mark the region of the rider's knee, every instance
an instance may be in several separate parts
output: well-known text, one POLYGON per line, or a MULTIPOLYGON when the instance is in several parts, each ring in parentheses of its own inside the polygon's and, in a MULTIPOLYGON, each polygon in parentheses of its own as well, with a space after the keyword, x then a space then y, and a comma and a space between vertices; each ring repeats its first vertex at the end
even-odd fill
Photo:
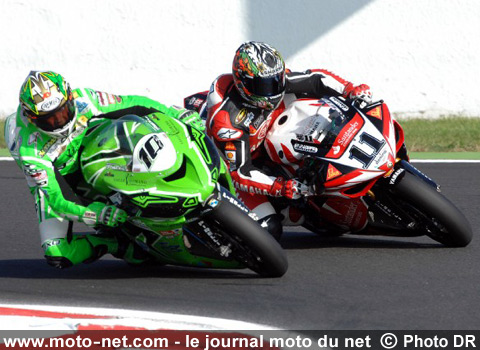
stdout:
POLYGON ((87 263, 96 260, 107 252, 107 248, 100 245, 94 245, 89 241, 87 236, 82 236, 78 237, 74 237, 70 240, 63 238, 58 238, 46 240, 42 245, 47 263, 51 266, 62 269, 67 268, 80 263, 87 263))
POLYGON ((58 239, 51 239, 44 242, 42 246, 44 250, 47 264, 53 267, 61 269, 70 267, 74 265, 72 261, 66 256, 71 256, 71 248, 65 238, 60 238, 58 239))
POLYGON ((281 237, 283 232, 282 221, 282 215, 276 214, 271 214, 259 220, 259 222, 263 228, 264 228, 278 241, 279 241, 281 237))

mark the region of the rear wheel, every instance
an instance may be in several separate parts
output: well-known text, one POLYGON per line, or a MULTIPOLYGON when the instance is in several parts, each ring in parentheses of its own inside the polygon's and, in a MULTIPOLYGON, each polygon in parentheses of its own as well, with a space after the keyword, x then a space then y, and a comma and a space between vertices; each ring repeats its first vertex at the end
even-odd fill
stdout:
POLYGON ((423 226, 416 228, 424 231, 423 233, 435 240, 449 247, 463 247, 469 244, 472 238, 472 230, 468 221, 462 213, 445 197, 423 181, 409 172, 405 171, 405 175, 395 186, 393 190, 396 196, 402 199, 416 209, 414 215, 417 219, 419 224, 423 226))
POLYGON ((233 204, 227 201, 221 201, 209 215, 209 220, 213 220, 221 229, 228 238, 232 244, 233 256, 244 264, 250 269, 265 277, 279 277, 284 275, 288 268, 288 262, 285 253, 277 241, 255 221, 233 204))

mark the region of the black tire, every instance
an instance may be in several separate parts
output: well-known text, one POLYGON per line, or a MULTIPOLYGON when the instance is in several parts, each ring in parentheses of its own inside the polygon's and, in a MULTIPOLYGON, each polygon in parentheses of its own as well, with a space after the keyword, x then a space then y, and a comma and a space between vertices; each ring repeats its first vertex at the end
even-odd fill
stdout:
POLYGON ((252 270, 264 277, 280 277, 284 275, 288 268, 288 263, 286 255, 282 248, 276 240, 254 220, 233 204, 224 199, 212 211, 209 215, 209 219, 213 220, 222 227, 222 231, 230 237, 237 245, 234 250, 234 256, 252 270))
POLYGON ((468 221, 462 213, 446 198, 432 187, 419 178, 406 171, 404 177, 395 185, 394 192, 396 195, 410 204, 424 214, 432 223, 436 223, 438 228, 432 232, 427 229, 425 234, 431 238, 449 247, 464 247, 468 245, 472 238, 472 230, 468 221))

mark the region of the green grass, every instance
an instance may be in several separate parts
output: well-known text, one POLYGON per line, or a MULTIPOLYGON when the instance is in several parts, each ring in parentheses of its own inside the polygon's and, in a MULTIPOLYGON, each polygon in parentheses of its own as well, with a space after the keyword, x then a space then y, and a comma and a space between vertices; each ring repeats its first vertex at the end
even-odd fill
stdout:
POLYGON ((422 119, 415 119, 399 120, 400 125, 403 127, 405 134, 405 140, 407 148, 410 152, 480 152, 480 118, 449 117, 432 120, 422 119))
MULTIPOLYGON (((399 120, 400 125, 404 128, 406 145, 412 159, 438 159, 442 158, 457 159, 480 159, 480 118, 450 117, 431 120, 425 119, 411 119, 399 120)), ((4 136, 4 120, 0 120, 0 156, 8 156, 9 152, 5 149, 6 147, 4 136)))
POLYGON ((424 152, 408 152, 411 159, 450 159, 465 160, 480 160, 480 152, 424 152))

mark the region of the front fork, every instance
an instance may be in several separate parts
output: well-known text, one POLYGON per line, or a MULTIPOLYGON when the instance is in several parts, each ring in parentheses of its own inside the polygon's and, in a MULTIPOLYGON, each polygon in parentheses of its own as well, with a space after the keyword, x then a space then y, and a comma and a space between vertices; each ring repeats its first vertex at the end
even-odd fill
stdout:
POLYGON ((434 188, 440 193, 440 185, 438 184, 432 179, 415 167, 409 162, 403 159, 398 159, 395 165, 394 171, 389 173, 384 178, 388 183, 389 185, 394 186, 403 178, 405 170, 410 173, 421 179, 430 186, 434 188))

